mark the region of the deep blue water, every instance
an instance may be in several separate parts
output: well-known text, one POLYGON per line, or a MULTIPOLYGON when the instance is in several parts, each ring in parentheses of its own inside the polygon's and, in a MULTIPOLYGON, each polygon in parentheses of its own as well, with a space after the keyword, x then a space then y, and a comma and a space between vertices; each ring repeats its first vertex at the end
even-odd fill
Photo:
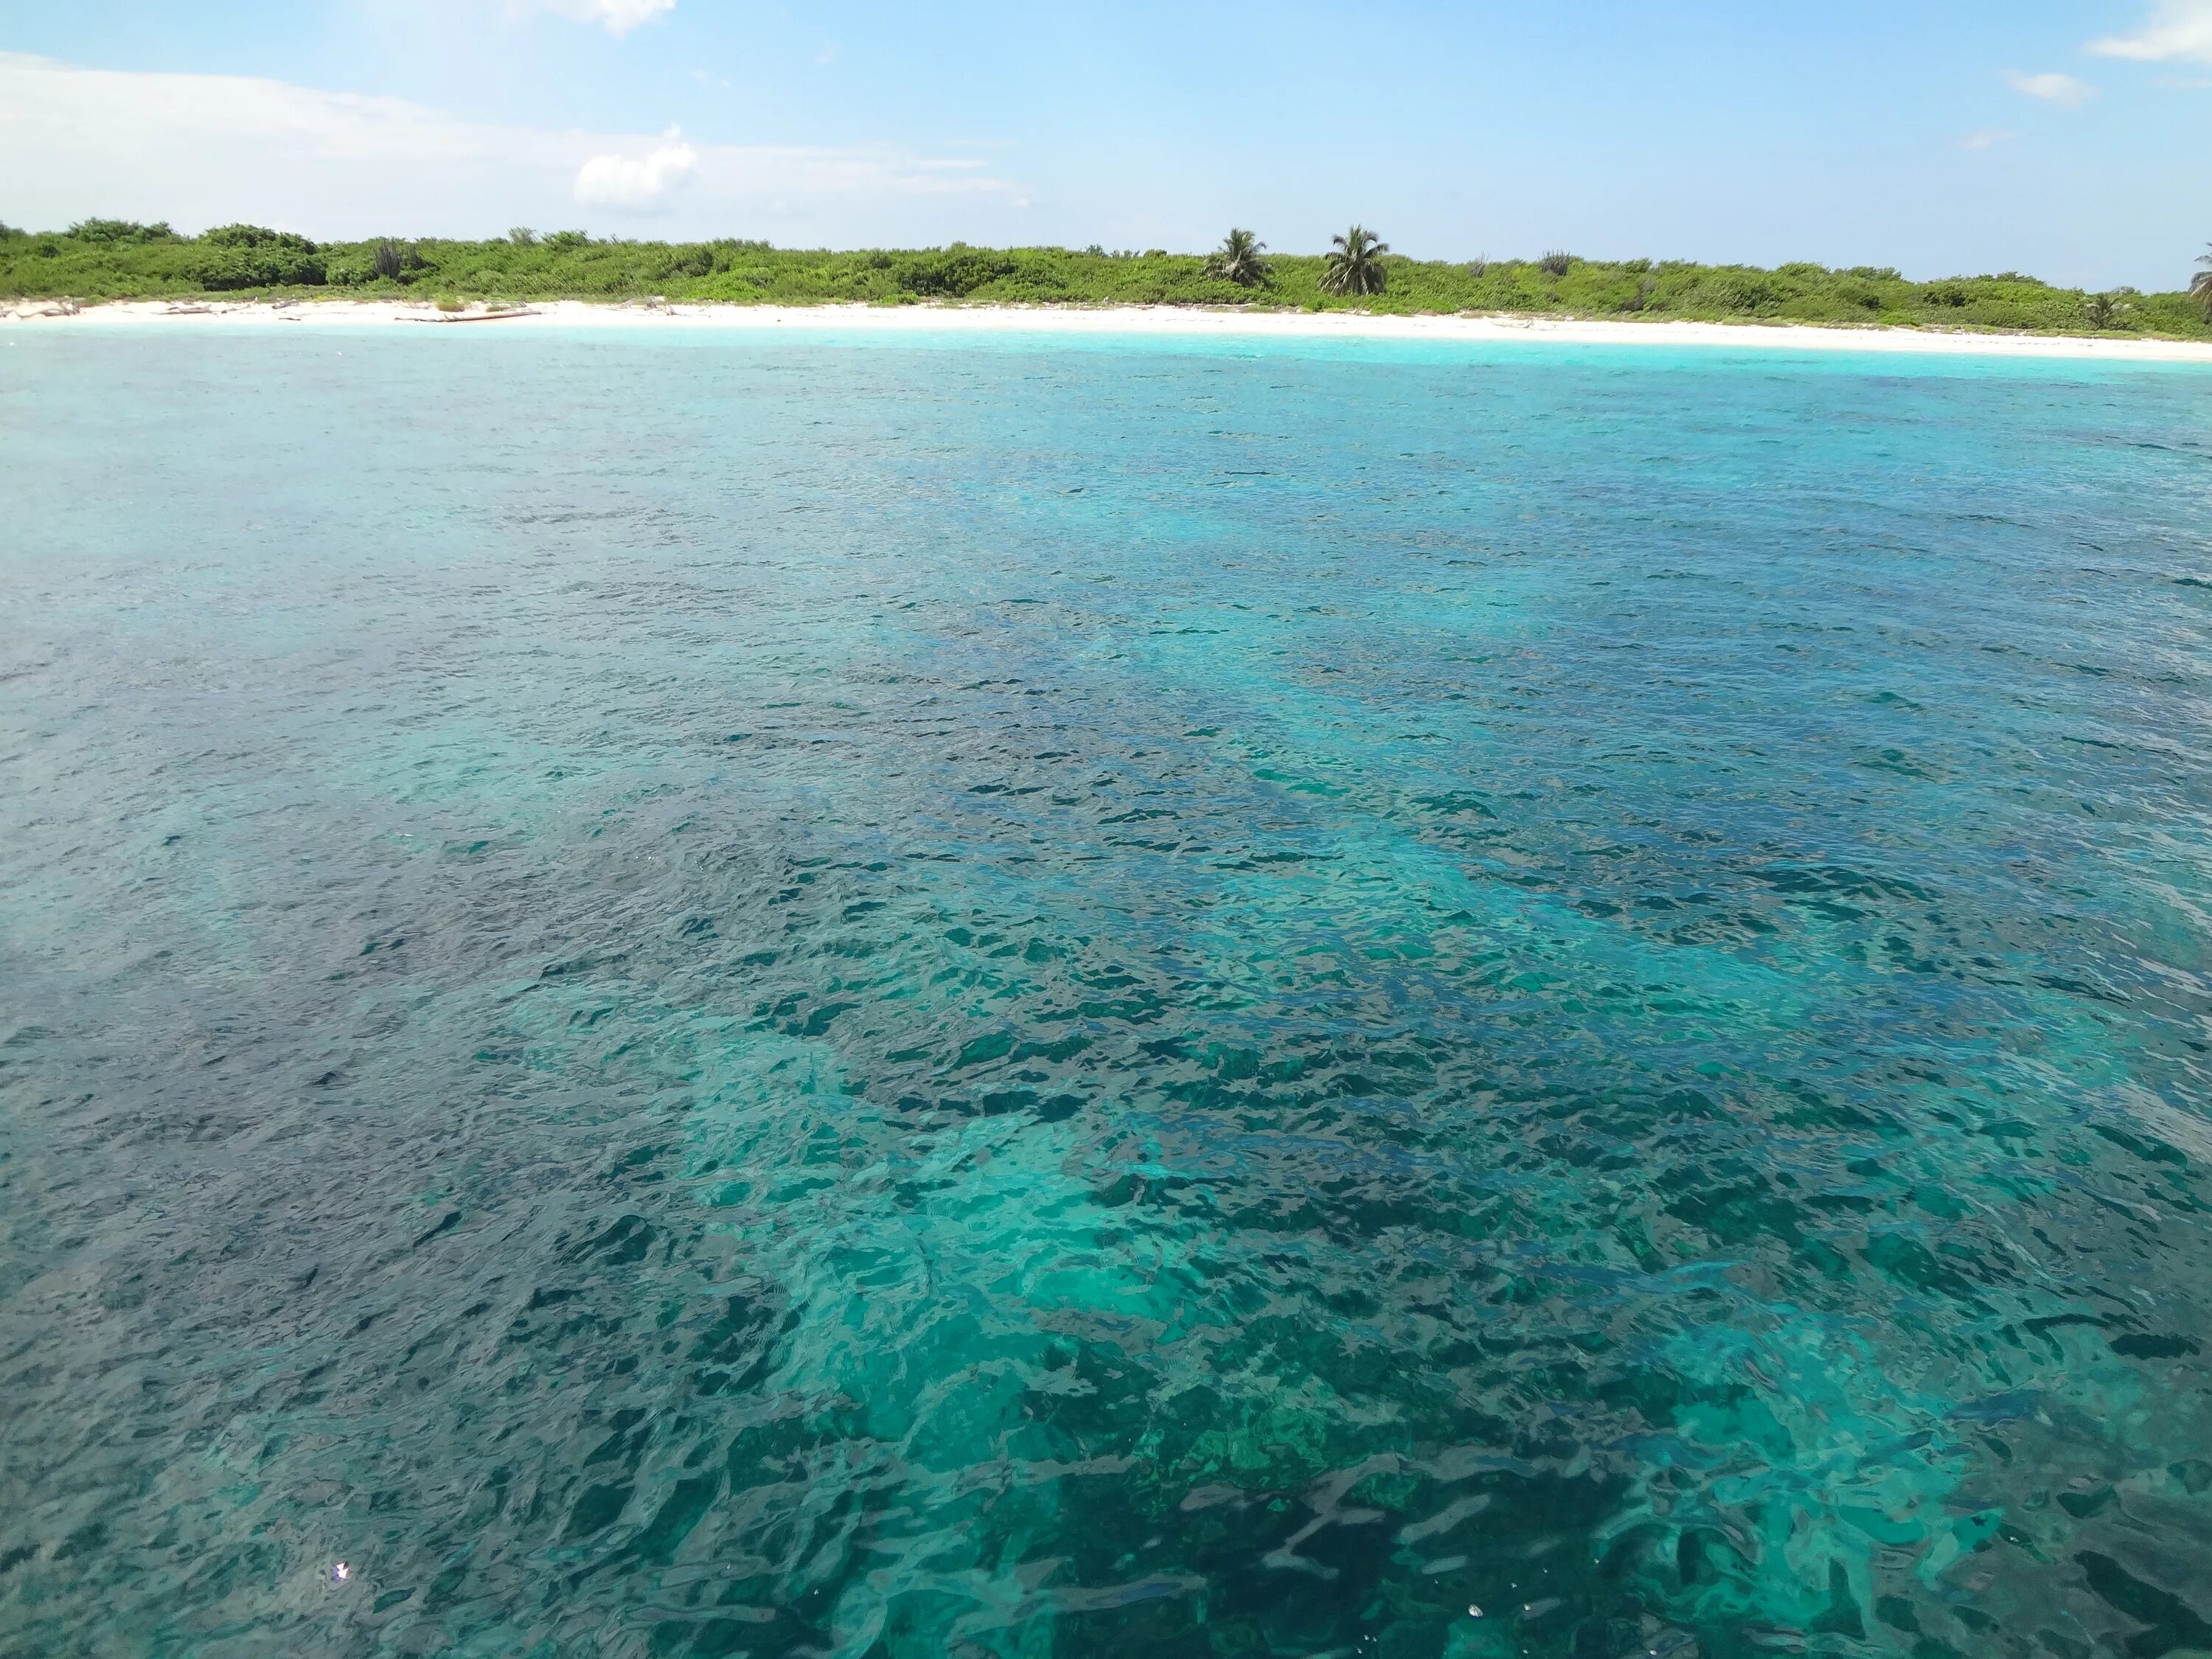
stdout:
POLYGON ((2212 373, 1644 349, 271 331, 12 333, 0 352, 0 1650, 34 1655, 1318 1656, 2158 1655, 2212 1644, 2212 373))

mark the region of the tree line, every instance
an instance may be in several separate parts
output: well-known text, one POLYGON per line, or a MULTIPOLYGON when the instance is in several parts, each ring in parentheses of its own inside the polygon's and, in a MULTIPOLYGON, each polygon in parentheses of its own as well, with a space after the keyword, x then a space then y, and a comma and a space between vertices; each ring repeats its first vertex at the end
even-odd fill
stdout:
MULTIPOLYGON (((1333 237, 1331 251, 1325 256, 1320 285, 1324 292, 1340 297, 1380 295, 1387 291, 1389 246, 1360 224, 1354 224, 1347 232, 1333 237)), ((1207 261, 1208 274, 1247 289, 1266 286, 1273 281, 1273 265, 1263 256, 1267 246, 1249 229, 1232 228, 1207 261)), ((2127 301, 2136 290, 2124 289, 2084 295, 2084 319, 2092 330, 2108 331, 2118 326, 2131 308, 2127 301)), ((2205 321, 2212 324, 2212 252, 2199 258, 2186 292, 2205 321)), ((1539 269, 1554 277, 1565 276, 1575 264, 1572 255, 1554 250, 1537 262, 1539 269)))
POLYGON ((2083 293, 2014 272, 1915 282, 1893 269, 1792 264, 1770 269, 1676 261, 1586 259, 1559 250, 1529 259, 1418 260, 1398 254, 1367 226, 1353 225, 1320 255, 1271 253, 1253 231, 1237 228, 1206 256, 1046 247, 830 251, 777 248, 763 240, 729 238, 692 243, 650 242, 520 229, 483 240, 391 236, 325 243, 267 227, 228 224, 191 238, 165 224, 87 219, 62 232, 32 234, 0 226, 0 297, 92 300, 221 295, 399 297, 444 300, 642 299, 810 303, 1152 304, 1793 322, 1859 323, 2049 331, 2117 331, 2212 337, 2212 255, 2185 287, 2169 294, 2083 293))

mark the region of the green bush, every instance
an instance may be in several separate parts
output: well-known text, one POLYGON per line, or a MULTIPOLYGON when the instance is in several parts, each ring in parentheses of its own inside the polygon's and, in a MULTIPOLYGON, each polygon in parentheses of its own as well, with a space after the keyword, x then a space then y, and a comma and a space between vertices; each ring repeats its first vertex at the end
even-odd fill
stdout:
POLYGON ((175 234, 167 222, 143 224, 131 221, 91 218, 73 225, 68 233, 70 240, 90 244, 142 244, 175 240, 175 234))
POLYGON ((2105 331, 2129 327, 2131 308, 2118 292, 2096 294, 2087 296, 2084 307, 2084 322, 2092 331, 2105 331))
POLYGON ((1723 270, 1704 276, 1689 291, 1690 303, 1698 310, 1751 317, 1765 317, 1775 314, 1792 295, 1787 289, 1766 274, 1747 270, 1723 270))
POLYGON ((963 298, 990 283, 1014 274, 1019 266, 1010 253, 976 248, 957 243, 946 249, 911 256, 896 267, 897 285, 902 292, 925 298, 963 298))
MULTIPOLYGON (((378 239, 324 245, 258 226, 225 226, 192 240, 157 224, 85 220, 72 234, 0 232, 0 297, 138 298, 220 291, 308 295, 327 287, 356 296, 415 291, 506 300, 668 298, 749 303, 963 303, 1153 304, 1325 310, 1354 307, 1382 313, 1505 313, 2078 331, 2088 325, 2088 296, 2014 274, 1914 283, 1887 266, 1831 270, 1806 261, 1772 270, 1667 261, 1586 259, 1424 261, 1368 251, 1382 283, 1364 292, 1329 293, 1324 255, 1271 253, 1268 283, 1249 288, 1222 277, 1197 256, 1046 247, 833 251, 775 248, 764 240, 732 237, 683 244, 595 240, 580 231, 468 240, 378 239)), ((2114 295, 2126 328, 2139 334, 2212 339, 2212 266, 2205 294, 2114 295)))
POLYGON ((204 289, 219 291, 294 286, 320 286, 326 282, 326 265, 314 243, 295 234, 243 224, 232 224, 209 231, 198 240, 202 252, 192 270, 204 289))
POLYGON ((714 268, 714 252, 710 247, 702 245, 668 249, 661 260, 661 272, 665 277, 702 277, 711 274, 714 268))

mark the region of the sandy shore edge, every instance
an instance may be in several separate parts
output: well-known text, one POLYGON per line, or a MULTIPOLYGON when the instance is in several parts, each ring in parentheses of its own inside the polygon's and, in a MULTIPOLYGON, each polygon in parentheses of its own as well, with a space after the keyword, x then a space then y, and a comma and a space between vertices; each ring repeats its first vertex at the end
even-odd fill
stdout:
POLYGON ((1470 342, 1518 342, 1607 345, 1653 345, 2212 364, 2212 343, 1930 331, 1923 330, 1565 319, 1495 316, 1403 316, 1330 313, 1241 312, 1140 306, 1090 307, 825 305, 816 307, 551 301, 506 315, 441 313, 430 306, 379 301, 261 303, 118 302, 70 310, 50 302, 20 302, 0 311, 0 329, 296 326, 306 328, 474 325, 473 332, 557 328, 817 330, 870 333, 950 332, 1470 342))

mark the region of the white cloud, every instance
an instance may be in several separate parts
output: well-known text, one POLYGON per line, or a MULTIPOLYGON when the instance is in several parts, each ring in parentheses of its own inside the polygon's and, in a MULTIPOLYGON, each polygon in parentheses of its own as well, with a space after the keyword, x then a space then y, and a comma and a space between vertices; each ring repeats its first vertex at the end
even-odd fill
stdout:
POLYGON ((1984 150, 2016 138, 2019 135, 2015 131, 1984 131, 1969 134, 1960 140, 1960 148, 1971 151, 1984 150))
POLYGON ((672 10, 677 0, 509 0, 514 9, 543 9, 579 22, 601 24, 611 33, 618 37, 672 10))
POLYGON ((671 127, 648 155, 638 160, 617 153, 597 155, 586 161, 578 172, 572 191, 580 204, 635 209, 654 205, 674 186, 696 173, 699 159, 697 151, 683 139, 679 129, 671 127))
POLYGON ((2136 34, 2106 38, 2090 42, 2087 50, 2100 56, 2147 61, 2193 60, 2212 64, 2212 0, 2158 0, 2148 23, 2136 34))
POLYGON ((2094 94, 2095 88, 2069 75, 2054 72, 2034 74, 2008 72, 2006 79, 2014 90, 2025 95, 2069 107, 2076 107, 2094 94))
POLYGON ((85 70, 27 55, 0 52, 0 177, 7 180, 7 220, 54 229, 88 216, 168 220, 188 230, 240 219, 324 236, 490 234, 514 222, 554 226, 659 205, 670 235, 795 235, 848 246, 1013 238, 1024 192, 975 160, 922 157, 885 147, 718 146, 665 136, 557 131, 479 123, 404 100, 334 93, 251 77, 85 70))

